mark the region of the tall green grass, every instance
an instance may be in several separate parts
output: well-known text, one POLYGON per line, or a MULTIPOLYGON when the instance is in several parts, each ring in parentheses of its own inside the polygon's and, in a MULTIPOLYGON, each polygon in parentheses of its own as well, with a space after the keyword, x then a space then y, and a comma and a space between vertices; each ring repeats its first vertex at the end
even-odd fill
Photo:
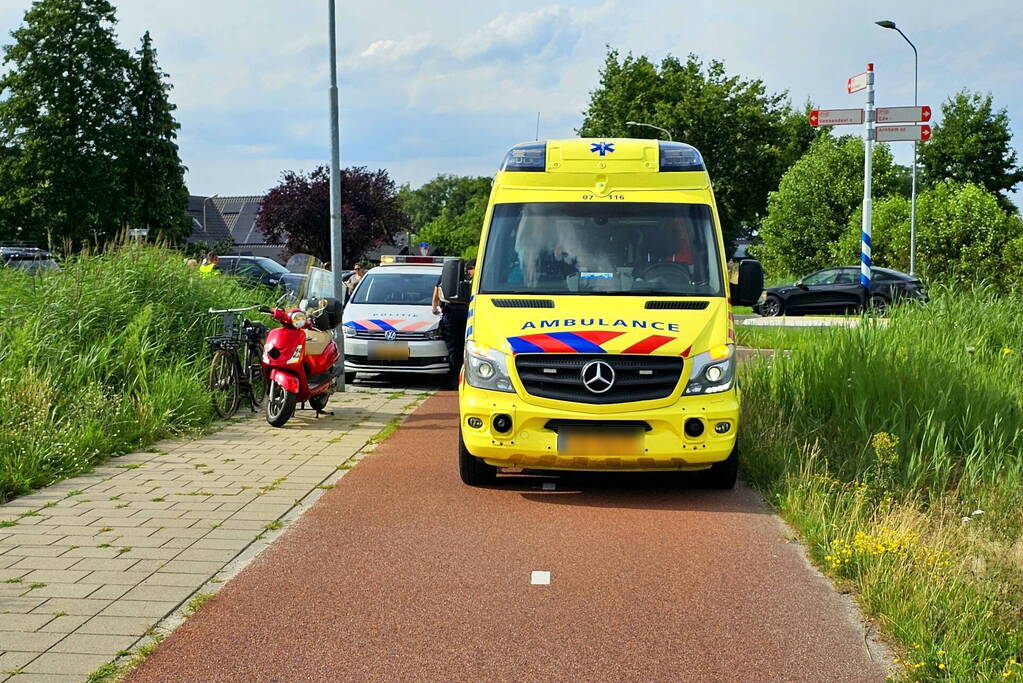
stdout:
POLYGON ((857 329, 808 330, 788 355, 748 363, 743 370, 745 472, 807 540, 813 557, 837 580, 849 584, 899 649, 904 677, 911 679, 990 680, 1023 676, 1023 542, 1023 301, 980 288, 971 291, 937 290, 931 303, 894 309, 887 328, 867 323, 857 329))
POLYGON ((214 331, 216 323, 206 310, 257 303, 262 295, 221 277, 204 279, 184 265, 181 254, 163 248, 126 246, 71 258, 62 272, 36 276, 0 267, 0 393, 0 502, 88 469, 109 456, 128 451, 164 437, 207 427, 212 421, 211 399, 205 386, 208 356, 203 338, 214 331))

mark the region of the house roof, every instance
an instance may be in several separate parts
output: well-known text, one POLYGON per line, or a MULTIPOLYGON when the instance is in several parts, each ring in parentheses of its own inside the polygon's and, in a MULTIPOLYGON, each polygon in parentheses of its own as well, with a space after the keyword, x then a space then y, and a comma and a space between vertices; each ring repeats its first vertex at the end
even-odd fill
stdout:
POLYGON ((257 195, 215 197, 193 196, 189 197, 188 213, 192 219, 193 232, 188 241, 212 244, 231 238, 236 246, 278 246, 268 243, 263 233, 256 226, 256 220, 263 198, 257 195), (205 205, 205 219, 203 209, 205 205))

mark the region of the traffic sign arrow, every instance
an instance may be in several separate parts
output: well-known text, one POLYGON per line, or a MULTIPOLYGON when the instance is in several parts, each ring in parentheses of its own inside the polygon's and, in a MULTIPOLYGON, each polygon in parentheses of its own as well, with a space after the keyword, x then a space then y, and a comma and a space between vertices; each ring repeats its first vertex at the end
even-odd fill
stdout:
POLYGON ((868 84, 868 73, 865 72, 849 78, 847 81, 847 90, 849 94, 857 92, 866 88, 868 84))
POLYGON ((926 122, 930 120, 931 116, 931 108, 928 106, 908 106, 904 107, 880 107, 876 109, 876 123, 909 123, 926 122))
POLYGON ((864 109, 833 109, 829 110, 821 109, 816 109, 811 111, 809 118, 810 125, 814 127, 824 126, 839 125, 862 124, 864 120, 864 109))
POLYGON ((877 126, 875 136, 876 142, 911 141, 928 141, 931 136, 931 129, 929 125, 905 125, 903 126, 877 126))

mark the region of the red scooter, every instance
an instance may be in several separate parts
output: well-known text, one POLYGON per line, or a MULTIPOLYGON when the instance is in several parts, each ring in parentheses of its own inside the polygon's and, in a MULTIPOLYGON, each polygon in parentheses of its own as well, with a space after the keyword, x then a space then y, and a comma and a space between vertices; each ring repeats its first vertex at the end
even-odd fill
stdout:
POLYGON ((261 312, 268 314, 283 326, 269 331, 264 345, 262 363, 269 386, 266 404, 266 420, 273 427, 283 427, 294 414, 297 404, 308 402, 318 416, 323 413, 333 389, 333 381, 339 371, 335 369, 340 354, 329 331, 340 323, 341 307, 336 300, 321 299, 319 308, 260 308, 261 312))

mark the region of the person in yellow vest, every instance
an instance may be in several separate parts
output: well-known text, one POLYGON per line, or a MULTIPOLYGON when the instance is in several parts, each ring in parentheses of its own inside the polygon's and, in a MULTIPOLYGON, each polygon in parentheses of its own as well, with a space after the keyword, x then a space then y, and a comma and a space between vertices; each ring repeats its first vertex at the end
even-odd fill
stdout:
POLYGON ((219 258, 217 254, 213 252, 210 252, 204 262, 199 268, 200 277, 212 277, 217 273, 216 268, 219 264, 219 258))

